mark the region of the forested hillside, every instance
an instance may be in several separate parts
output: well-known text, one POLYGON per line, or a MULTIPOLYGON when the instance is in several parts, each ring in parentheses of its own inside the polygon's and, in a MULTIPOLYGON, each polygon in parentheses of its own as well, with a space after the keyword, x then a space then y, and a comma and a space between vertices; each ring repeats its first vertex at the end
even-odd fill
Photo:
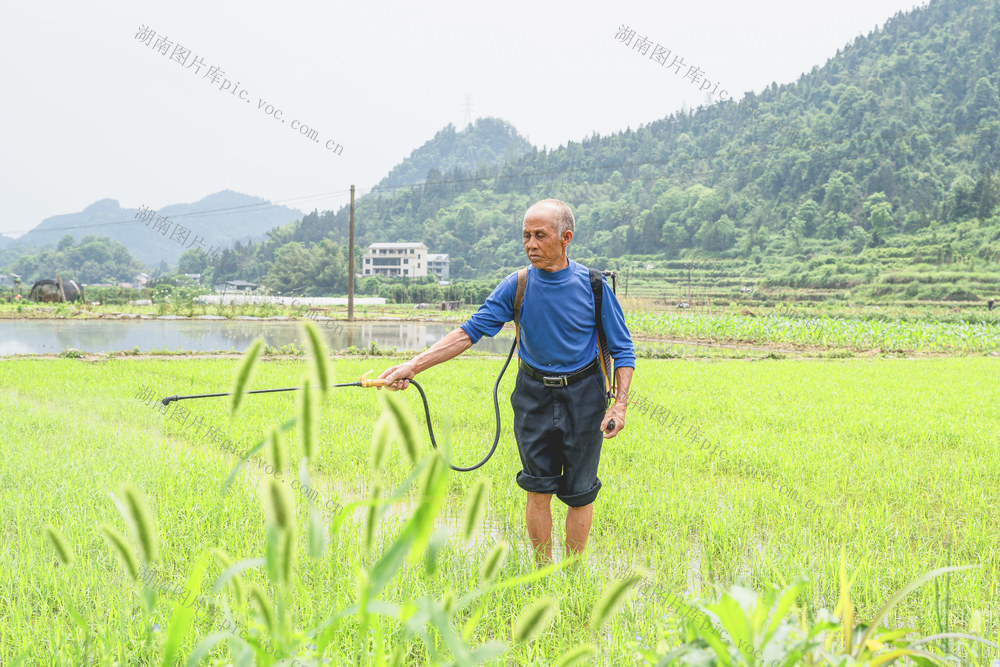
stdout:
MULTIPOLYGON (((572 203, 580 223, 574 245, 576 256, 606 263, 626 255, 647 255, 667 260, 696 252, 747 267, 789 257, 807 262, 819 255, 862 257, 827 274, 831 284, 857 284, 872 280, 872 262, 885 269, 967 262, 969 271, 995 262, 1000 249, 998 154, 1000 62, 1000 4, 995 0, 939 0, 924 8, 893 17, 883 28, 857 39, 827 62, 789 85, 773 85, 759 95, 678 114, 633 131, 588 139, 549 151, 534 150, 500 168, 431 176, 424 186, 371 194, 359 201, 359 241, 423 241, 435 252, 451 253, 453 276, 481 276, 524 263, 517 235, 522 214, 530 201, 552 195, 572 203)), ((322 215, 318 227, 336 240, 344 240, 347 210, 322 215)), ((778 261, 768 280, 795 283, 794 262, 778 261)), ((811 267, 804 264, 797 269, 805 276, 811 267)))
POLYGON ((495 167, 516 160, 532 148, 531 144, 519 134, 511 124, 496 118, 479 118, 462 131, 457 131, 453 125, 449 124, 392 170, 373 190, 391 189, 401 186, 421 184, 428 179, 436 180, 441 178, 441 174, 471 172, 481 168, 495 167))

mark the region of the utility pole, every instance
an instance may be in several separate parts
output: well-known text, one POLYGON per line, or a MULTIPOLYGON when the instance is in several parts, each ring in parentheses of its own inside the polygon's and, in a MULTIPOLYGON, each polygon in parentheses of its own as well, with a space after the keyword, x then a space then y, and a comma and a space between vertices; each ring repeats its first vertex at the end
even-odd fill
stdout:
POLYGON ((354 290, 355 268, 355 252, 354 248, 355 230, 355 186, 351 184, 350 191, 349 246, 348 289, 348 314, 347 318, 348 322, 354 322, 354 290))

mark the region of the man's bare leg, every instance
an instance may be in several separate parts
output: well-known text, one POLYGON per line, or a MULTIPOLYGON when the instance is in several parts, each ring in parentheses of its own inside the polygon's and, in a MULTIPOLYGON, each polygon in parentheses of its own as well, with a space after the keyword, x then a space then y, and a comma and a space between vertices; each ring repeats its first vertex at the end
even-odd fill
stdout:
POLYGON ((566 545, 567 553, 582 553, 586 546, 592 524, 593 512, 593 503, 580 507, 568 507, 566 519, 566 545))
POLYGON ((552 561, 552 541, 551 537, 552 529, 551 502, 552 494, 546 494, 527 492, 526 521, 529 535, 534 551, 537 566, 546 565, 552 561))

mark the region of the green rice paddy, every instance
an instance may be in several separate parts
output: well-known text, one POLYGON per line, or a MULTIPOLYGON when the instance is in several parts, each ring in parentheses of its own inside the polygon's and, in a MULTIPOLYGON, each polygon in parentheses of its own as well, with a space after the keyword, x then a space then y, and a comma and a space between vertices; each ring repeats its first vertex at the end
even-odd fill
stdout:
MULTIPOLYGON (((1000 506, 1000 360, 966 356, 922 359, 638 361, 633 397, 656 409, 630 410, 623 435, 604 443, 600 474, 603 484, 585 562, 533 581, 489 589, 480 618, 463 617, 458 627, 471 647, 502 640, 508 649, 486 664, 550 665, 582 643, 597 648, 590 664, 635 665, 684 641, 676 598, 707 602, 734 582, 758 590, 805 575, 808 582, 797 603, 801 614, 837 606, 839 553, 846 555, 857 622, 869 620, 894 592, 922 573, 950 564, 976 566, 919 588, 895 607, 883 624, 930 635, 947 630, 968 633, 977 610, 983 620, 982 636, 997 641, 1000 631, 1000 551, 996 535, 1000 506), (649 573, 642 587, 595 633, 587 622, 613 581, 633 570, 649 573), (524 641, 521 610, 540 596, 550 596, 558 611, 538 637, 524 641)), ((234 561, 263 557, 268 532, 257 485, 270 474, 252 460, 224 494, 223 486, 241 452, 297 413, 294 394, 249 395, 233 420, 224 398, 186 402, 164 415, 137 397, 228 390, 239 362, 235 358, 173 359, 0 359, 0 634, 0 664, 157 664, 176 605, 162 589, 184 585, 198 560, 220 548, 234 561), (159 595, 146 615, 143 588, 133 582, 98 527, 103 523, 128 532, 110 497, 129 482, 147 498, 159 537, 159 560, 152 566, 159 595), (48 523, 61 532, 76 559, 63 565, 45 532, 48 523)), ((451 531, 430 574, 421 559, 405 565, 380 593, 383 600, 403 605, 422 596, 459 598, 479 585, 480 570, 498 542, 510 547, 498 577, 504 580, 534 572, 524 527, 524 494, 513 481, 520 465, 510 431, 511 371, 502 384, 503 439, 495 457, 478 472, 451 475, 437 524, 451 531), (484 520, 467 543, 461 539, 463 511, 478 479, 489 485, 484 520)), ((302 529, 295 584, 282 594, 258 568, 243 573, 308 629, 359 600, 359 579, 388 551, 418 499, 412 491, 384 517, 371 537, 365 507, 346 511, 322 558, 312 558, 302 529)), ((333 389, 318 418, 319 449, 312 466, 312 489, 332 509, 369 498, 375 484, 391 490, 414 469, 398 448, 390 449, 383 468, 372 468, 370 443, 381 409, 375 390, 333 389)), ((489 391, 501 360, 467 357, 422 373, 439 439, 451 441, 451 459, 466 465, 479 458, 494 429, 489 391)), ((843 329, 834 322, 815 335, 817 344, 888 348, 916 344, 947 352, 994 350, 975 327, 843 329)), ((301 637, 302 664, 381 664, 371 654, 374 638, 390 647, 406 643, 401 624, 383 619, 368 626, 354 617, 340 623, 321 656, 306 657, 317 638, 301 637)), ((210 603, 223 600, 208 584, 225 569, 210 559, 201 597, 179 651, 186 658, 212 632, 255 632, 254 616, 213 617, 210 603)), ((300 357, 262 361, 249 388, 297 386, 307 365, 300 357)), ((782 342, 798 325, 749 319, 748 329, 721 318, 719 324, 737 340, 782 342)), ((337 383, 396 363, 383 359, 336 358, 332 365, 337 383)), ((412 642, 403 664, 428 664, 432 659, 423 643, 412 642)), ((401 395, 416 416, 422 447, 427 447, 416 391, 401 395)), ((645 324, 669 333, 686 325, 663 315, 645 324)), ((234 659, 221 642, 205 660, 229 665, 234 659)), ((287 433, 293 471, 301 455, 296 428, 287 433)), ((288 486, 303 526, 307 496, 288 486)), ((555 502, 556 537, 566 512, 555 502)))

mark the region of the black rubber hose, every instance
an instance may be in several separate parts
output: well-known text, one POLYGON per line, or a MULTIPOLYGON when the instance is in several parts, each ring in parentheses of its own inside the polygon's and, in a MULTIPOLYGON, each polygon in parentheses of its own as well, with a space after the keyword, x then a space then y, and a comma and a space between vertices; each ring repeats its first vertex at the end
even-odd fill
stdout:
MULTIPOLYGON (((485 457, 473 466, 463 467, 448 463, 453 470, 461 472, 468 472, 476 470, 488 462, 494 453, 499 443, 501 428, 501 423, 498 399, 498 389, 502 378, 511 360, 517 345, 516 336, 505 362, 496 380, 493 390, 493 400, 495 412, 495 435, 493 443, 485 457)), ((415 380, 410 379, 409 383, 416 387, 422 399, 428 433, 432 445, 436 450, 437 446, 432 427, 428 402, 423 389, 415 380)))

